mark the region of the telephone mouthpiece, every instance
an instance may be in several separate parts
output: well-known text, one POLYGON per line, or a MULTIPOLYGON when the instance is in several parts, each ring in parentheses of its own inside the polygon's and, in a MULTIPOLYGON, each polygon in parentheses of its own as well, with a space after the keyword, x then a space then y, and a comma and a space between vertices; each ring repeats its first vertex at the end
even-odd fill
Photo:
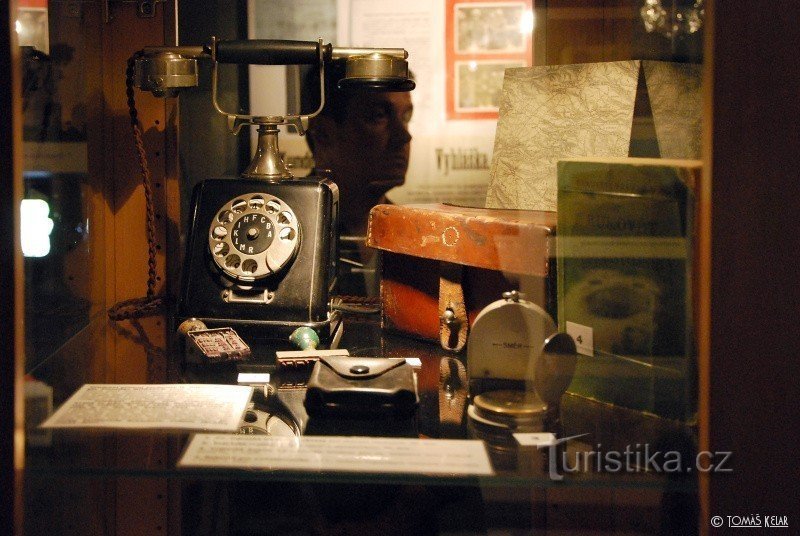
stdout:
POLYGON ((415 89, 415 82, 409 78, 409 72, 407 60, 392 55, 375 52, 370 54, 352 56, 346 59, 345 70, 345 76, 338 83, 339 89, 345 90, 366 89, 380 91, 409 91, 415 89))
POLYGON ((183 57, 179 54, 170 52, 160 52, 153 55, 137 58, 135 64, 134 85, 145 91, 150 91, 155 97, 175 97, 181 89, 198 86, 198 68, 196 59, 183 57))

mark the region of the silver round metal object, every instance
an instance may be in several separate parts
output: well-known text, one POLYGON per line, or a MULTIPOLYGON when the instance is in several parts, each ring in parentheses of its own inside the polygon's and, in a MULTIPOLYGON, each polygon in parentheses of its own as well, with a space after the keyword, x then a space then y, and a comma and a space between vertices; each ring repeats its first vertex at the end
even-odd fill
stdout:
POLYGON ((135 85, 145 91, 150 91, 157 97, 175 97, 179 90, 188 87, 196 87, 198 83, 198 71, 197 60, 192 58, 186 58, 178 54, 167 52, 163 52, 149 56, 138 58, 135 62, 135 68, 134 81, 135 85))
POLYGON ((495 391, 477 395, 467 410, 468 431, 471 437, 484 441, 494 468, 500 471, 509 470, 519 470, 521 464, 533 468, 540 466, 543 461, 539 452, 528 452, 522 457, 519 445, 513 434, 518 433, 532 433, 544 431, 544 421, 547 408, 534 393, 522 391, 495 391))
POLYGON ((345 76, 339 83, 341 88, 374 87, 388 90, 407 91, 413 89, 416 85, 409 78, 408 62, 404 59, 382 53, 374 53, 365 55, 354 56, 346 59, 345 76))
POLYGON ((536 362, 533 384, 535 390, 542 400, 549 405, 554 406, 559 404, 562 396, 566 391, 573 379, 577 363, 577 351, 575 342, 569 334, 560 331, 546 339, 543 345, 543 349, 536 362))
POLYGON ((535 364, 541 353, 543 341, 557 332, 557 326, 548 313, 538 305, 523 299, 515 300, 503 299, 494 302, 483 309, 475 319, 470 331, 467 349, 467 368, 471 379, 503 379, 532 381, 535 373, 535 364))
POLYGON ((208 236, 208 246, 214 263, 227 275, 241 282, 251 282, 278 272, 290 262, 298 250, 300 241, 300 229, 298 219, 291 207, 275 196, 263 193, 250 193, 232 199, 220 207, 210 225, 208 236))
POLYGON ((543 430, 548 407, 533 391, 500 390, 483 393, 476 396, 473 400, 476 416, 485 420, 517 431, 538 432, 543 430))

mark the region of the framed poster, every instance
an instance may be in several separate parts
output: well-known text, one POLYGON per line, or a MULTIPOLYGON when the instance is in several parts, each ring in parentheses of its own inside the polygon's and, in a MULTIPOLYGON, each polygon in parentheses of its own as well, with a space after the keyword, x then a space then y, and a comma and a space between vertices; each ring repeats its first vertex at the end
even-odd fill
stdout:
POLYGON ((497 119, 505 68, 531 66, 533 57, 532 36, 534 23, 533 0, 447 0, 446 11, 446 99, 448 119, 497 119))

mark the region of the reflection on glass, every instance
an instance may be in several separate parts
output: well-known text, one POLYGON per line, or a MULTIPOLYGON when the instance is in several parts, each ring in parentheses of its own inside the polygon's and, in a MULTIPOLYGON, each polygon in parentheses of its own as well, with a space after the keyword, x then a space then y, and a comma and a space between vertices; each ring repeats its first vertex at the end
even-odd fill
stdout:
MULTIPOLYGON (((26 342, 28 369, 32 368, 49 356, 72 336, 89 323, 90 301, 86 298, 83 284, 88 272, 84 264, 88 251, 88 221, 84 219, 81 186, 86 174, 42 171, 28 171, 24 173, 25 198, 22 203, 22 240, 26 281, 26 342)), ((36 162, 26 162, 28 167, 36 162)))
POLYGON ((49 254, 51 247, 50 235, 54 226, 53 220, 49 217, 50 209, 49 204, 41 199, 24 199, 21 203, 20 211, 21 217, 21 246, 24 257, 44 257, 49 254))
POLYGON ((18 42, 20 46, 30 46, 45 53, 49 52, 48 14, 46 7, 24 7, 20 6, 18 10, 15 26, 18 42))
POLYGON ((15 25, 21 46, 23 91, 24 183, 24 198, 21 205, 21 235, 26 283, 26 371, 30 372, 54 354, 89 324, 92 313, 92 292, 102 285, 93 266, 89 230, 92 213, 87 202, 90 198, 87 150, 86 108, 87 96, 85 58, 87 54, 85 39, 74 32, 79 26, 80 18, 49 17, 55 24, 49 29, 47 8, 22 9, 18 13, 15 25))
POLYGON ((640 15, 645 28, 648 33, 657 32, 669 38, 681 34, 692 34, 698 32, 701 28, 705 14, 704 5, 704 0, 697 0, 690 6, 679 6, 674 0, 669 14, 663 6, 661 0, 645 0, 644 4, 640 11, 640 15))

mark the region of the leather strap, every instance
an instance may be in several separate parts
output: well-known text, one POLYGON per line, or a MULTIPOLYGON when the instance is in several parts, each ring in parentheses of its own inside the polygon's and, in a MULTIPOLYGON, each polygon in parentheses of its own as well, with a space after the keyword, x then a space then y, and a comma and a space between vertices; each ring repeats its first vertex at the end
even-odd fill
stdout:
POLYGON ((462 350, 466 344, 469 326, 462 283, 462 266, 446 262, 440 262, 440 276, 439 295, 440 343, 443 349, 458 352, 462 350))
POLYGON ((464 419, 468 390, 468 383, 465 366, 460 360, 452 357, 443 357, 440 361, 439 396, 440 437, 455 436, 460 432, 464 419))

